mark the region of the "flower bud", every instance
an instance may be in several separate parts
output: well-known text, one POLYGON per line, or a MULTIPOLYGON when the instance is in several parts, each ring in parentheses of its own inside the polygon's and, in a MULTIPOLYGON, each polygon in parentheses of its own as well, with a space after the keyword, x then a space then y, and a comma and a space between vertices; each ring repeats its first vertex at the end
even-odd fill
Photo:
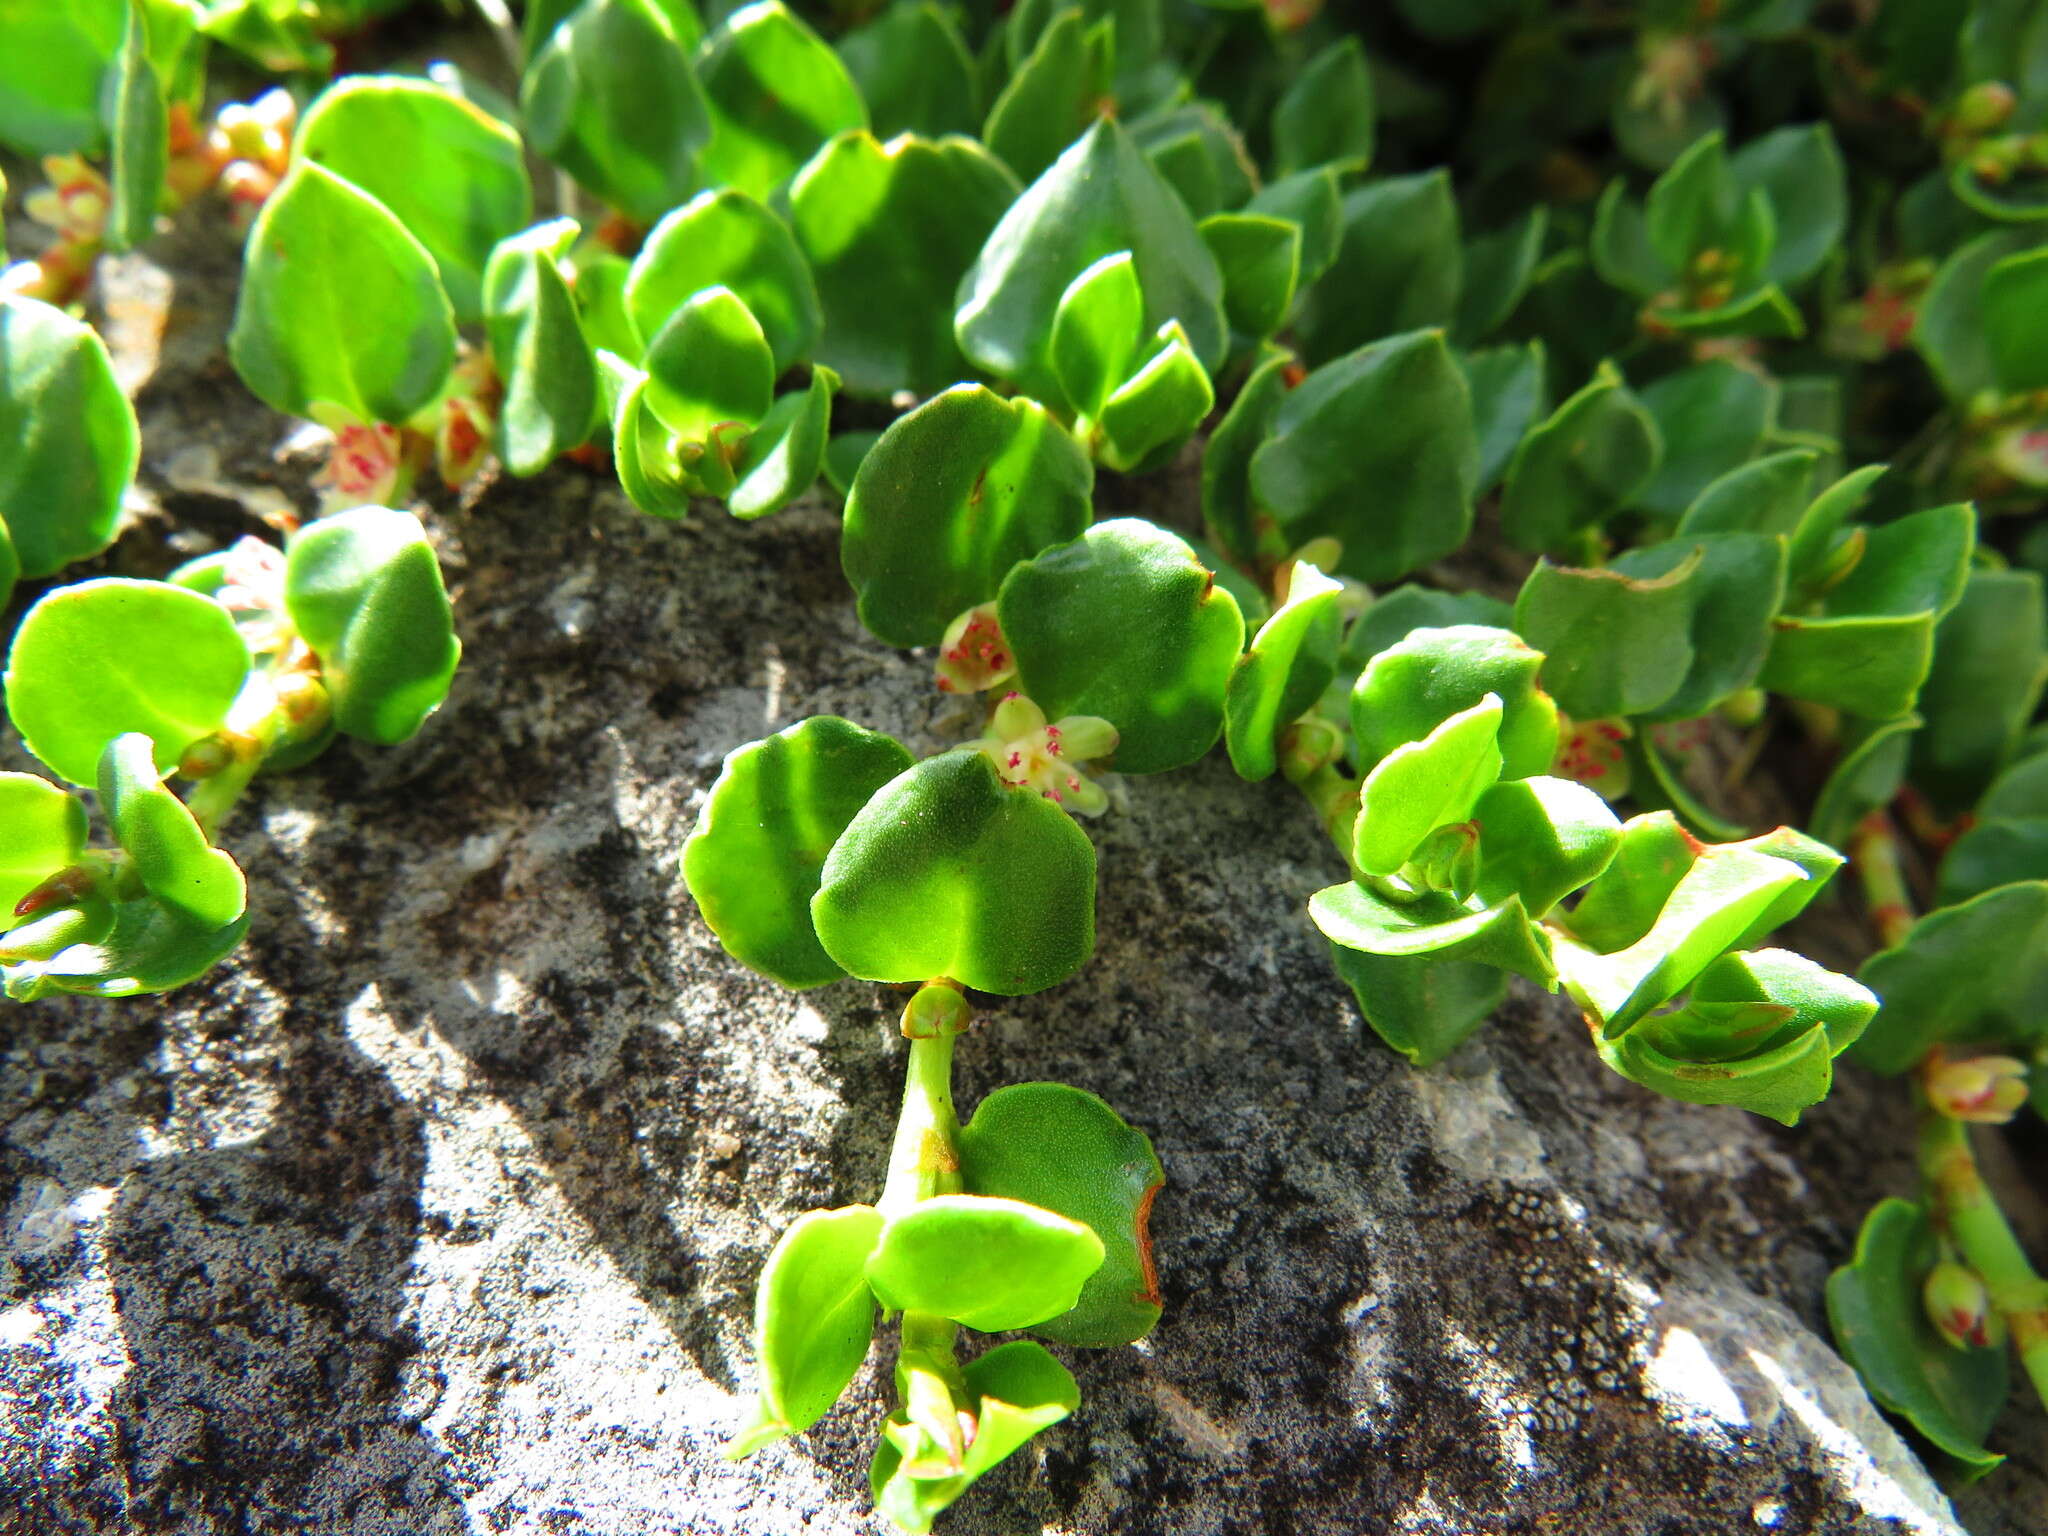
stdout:
POLYGON ((1990 1055, 1961 1060, 1943 1060, 1928 1067, 1922 1081, 1931 1107, 1947 1117, 1971 1123, 1998 1124, 2008 1123, 2028 1098, 2025 1063, 2011 1056, 1990 1055))
POLYGON ((1973 137, 1993 131, 2003 126, 2011 119, 2017 103, 2016 94, 2010 86, 2000 81, 1982 81, 1972 86, 1959 97, 1951 115, 1951 123, 1956 131, 1973 137))
POLYGON ((961 1033, 971 1023, 971 1010, 958 984, 945 980, 934 980, 922 986, 905 1007, 901 1020, 901 1033, 909 1039, 929 1039, 961 1033))
POLYGON ((215 776, 230 766, 235 760, 235 752, 218 732, 191 743, 180 757, 176 769, 178 775, 191 780, 204 780, 215 776))
POLYGON ((1277 740, 1279 767, 1284 778, 1291 783, 1300 783, 1318 770, 1338 760, 1346 744, 1345 732, 1334 722, 1318 715, 1309 715, 1295 721, 1281 731, 1277 740))
POLYGON ((1945 1260, 1936 1264, 1927 1276, 1922 1289, 1923 1304, 1930 1322, 1947 1343, 1958 1349, 1987 1347, 2004 1341, 2005 1321, 1992 1305, 1985 1285, 1975 1272, 1959 1264, 1945 1260))
POLYGON ((1002 632, 994 601, 968 608, 951 623, 941 641, 935 681, 941 692, 970 693, 994 688, 1015 674, 1014 658, 1002 632))

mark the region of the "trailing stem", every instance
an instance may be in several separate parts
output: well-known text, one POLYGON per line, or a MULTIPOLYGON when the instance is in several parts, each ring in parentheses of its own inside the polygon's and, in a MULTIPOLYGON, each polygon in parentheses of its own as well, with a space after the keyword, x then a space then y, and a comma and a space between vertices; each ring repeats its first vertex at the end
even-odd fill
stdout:
POLYGON ((1915 921, 1915 906, 1904 876, 1896 830, 1887 812, 1874 810, 1857 824, 1848 851, 1864 895, 1868 915, 1879 936, 1881 949, 1891 949, 1902 943, 1915 921))

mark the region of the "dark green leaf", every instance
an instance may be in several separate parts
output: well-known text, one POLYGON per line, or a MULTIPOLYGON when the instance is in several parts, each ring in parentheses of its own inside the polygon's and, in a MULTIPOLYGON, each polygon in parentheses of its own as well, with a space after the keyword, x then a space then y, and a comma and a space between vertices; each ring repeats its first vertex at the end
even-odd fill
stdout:
POLYGON ((1540 340, 1454 354, 1465 376, 1472 401, 1475 428, 1480 447, 1479 491, 1483 492, 1498 483, 1525 434, 1547 410, 1544 347, 1540 340))
POLYGON ((1418 1067, 1431 1067, 1446 1057, 1492 1015, 1506 999, 1509 973, 1491 965, 1470 961, 1441 961, 1428 956, 1389 956, 1369 953, 1331 942, 1332 963, 1353 994, 1366 1021, 1382 1040, 1418 1067))
POLYGON ((927 136, 976 134, 981 122, 973 63, 959 30, 949 13, 929 0, 898 0, 839 40, 838 52, 866 102, 875 138, 888 141, 905 132, 927 136))
POLYGON ((1958 603, 1941 622, 1936 634, 1934 659, 1920 692, 1918 708, 1928 725, 1913 737, 1911 777, 1944 814, 1958 814, 1972 805, 2011 758, 2041 696, 2044 676, 2048 676, 2048 611, 2044 611, 2042 578, 2034 572, 1980 570, 1971 575, 1958 603))
POLYGON ((1455 317, 1462 278, 1463 253, 1458 214, 1447 171, 1439 170, 1380 181, 1350 190, 1343 198, 1343 236, 1333 264, 1301 298, 1296 324, 1310 362, 1322 363, 1380 338, 1424 327, 1449 325, 1455 317))
POLYGON ((1525 582, 1516 602, 1515 628, 1529 644, 1546 655, 1543 682, 1565 714, 1582 721, 1656 710, 1674 696, 1694 666, 1692 625, 1704 555, 1695 547, 1668 570, 1652 578, 1636 578, 1617 568, 1575 569, 1540 561, 1525 582))
MULTIPOLYGON (((1537 683, 1544 657, 1506 629, 1466 623, 1446 627, 1406 628, 1398 640, 1373 650, 1352 691, 1349 713, 1363 768, 1368 768, 1405 743, 1422 740, 1446 720, 1495 694, 1505 705, 1498 738, 1503 761, 1502 775, 1510 779, 1548 772, 1557 749, 1557 707, 1537 683)), ((1427 623, 1438 617, 1417 612, 1418 603, 1399 603, 1398 593, 1369 609, 1357 628, 1372 635, 1374 615, 1386 606, 1400 610, 1400 626, 1407 626, 1411 615, 1427 623)), ((1366 642, 1376 646, 1379 634, 1366 642)))
POLYGON ((1484 339, 1508 320, 1526 292, 1540 257, 1547 228, 1547 212, 1540 204, 1522 218, 1493 233, 1466 243, 1461 290, 1452 332, 1462 346, 1484 339))
POLYGON ((1603 363, 1595 378, 1522 439, 1508 467, 1501 502, 1502 529, 1515 546, 1533 552, 1559 549, 1578 529, 1597 526, 1643 493, 1662 460, 1663 444, 1657 423, 1611 365, 1603 363))
POLYGON ((788 179, 827 141, 843 131, 868 128, 867 110, 856 85, 839 58, 819 36, 777 0, 759 0, 730 14, 704 41, 694 65, 709 110, 712 130, 699 165, 705 182, 765 198, 788 179))
POLYGON ((563 250, 576 234, 574 222, 560 219, 507 239, 493 252, 485 272, 483 289, 486 335, 505 392, 499 410, 499 454, 513 475, 534 476, 559 456, 587 442, 598 419, 597 367, 569 286, 557 264, 563 250))
POLYGON ((1040 35, 1036 46, 994 102, 980 136, 989 150, 1023 182, 1036 181, 1101 114, 1109 100, 1115 73, 1114 25, 1106 20, 1091 25, 1080 6, 1061 10, 1040 35))
POLYGON ((1374 146, 1375 108, 1372 80, 1361 44, 1355 36, 1343 37, 1313 57, 1295 74, 1274 110, 1271 125, 1275 171, 1281 175, 1333 164, 1344 172, 1362 171, 1370 161, 1374 146))
POLYGON ((1664 450, 1659 469, 1637 499, 1643 509, 1664 517, 1678 518, 1709 483, 1754 456, 1774 417, 1777 386, 1754 372, 1723 360, 1710 360, 1666 376, 1640 390, 1639 397, 1657 423, 1664 450))

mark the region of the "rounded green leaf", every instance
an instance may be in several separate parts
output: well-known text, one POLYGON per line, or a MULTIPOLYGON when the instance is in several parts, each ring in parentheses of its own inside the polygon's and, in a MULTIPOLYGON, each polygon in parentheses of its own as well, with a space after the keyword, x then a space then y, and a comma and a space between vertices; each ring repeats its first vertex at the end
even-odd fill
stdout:
POLYGON ((993 597, 1010 569, 1047 547, 1079 536, 1091 520, 1092 467, 1072 436, 1031 400, 1007 401, 976 385, 952 388, 896 421, 863 457, 846 505, 841 560, 866 628, 884 641, 903 646, 936 644, 956 615, 993 597))
POLYGON ((1139 518, 1099 523, 1078 540, 1048 550, 1014 568, 1001 586, 998 614, 1016 662, 1019 688, 1054 720, 1075 714, 1107 719, 1120 734, 1112 765, 1121 772, 1150 773, 1182 766, 1205 754, 1222 733, 1224 692, 1244 641, 1244 624, 1235 601, 1179 537, 1139 518))
POLYGON ((1548 227, 1548 210, 1540 203, 1521 218, 1485 236, 1466 242, 1461 286, 1453 334, 1462 347, 1487 337, 1511 317, 1528 288, 1541 256, 1548 227))
POLYGON ((1667 375, 1641 389, 1637 397, 1655 420, 1664 451, 1655 472, 1634 500, 1641 509, 1666 518, 1678 518, 1710 482, 1753 457, 1762 443, 1777 407, 1778 385, 1727 360, 1714 359, 1667 375))
POLYGON ((316 405, 336 407, 363 421, 401 422, 438 394, 456 357, 454 317, 430 253, 379 201, 315 163, 300 161, 266 203, 250 235, 229 349, 236 370, 259 399, 286 414, 309 416, 316 405))
POLYGON ((986 1333, 1034 1326, 1072 1310, 1086 1280, 1104 1264, 1104 1243, 1087 1224, 1019 1200, 971 1195, 946 1195, 923 1201, 888 1222, 867 1262, 867 1281, 885 1306, 948 1318, 986 1333))
POLYGON ((483 302, 491 355, 504 386, 498 425, 498 450, 510 472, 521 477, 538 474, 557 457, 587 442, 596 423, 599 398, 596 365, 572 291, 556 262, 561 246, 576 235, 573 221, 557 220, 503 241, 491 255, 483 280, 483 302))
POLYGON ((657 223, 632 263, 625 290, 627 306, 640 336, 651 341, 678 311, 706 289, 723 286, 741 299, 769 342, 778 374, 808 355, 818 337, 821 321, 818 296, 807 264, 788 225, 765 205, 733 187, 704 192, 657 223))
POLYGON ((147 892, 198 929, 217 929, 233 923, 246 909, 247 891, 242 872, 228 854, 209 845, 207 837, 183 802, 165 786, 152 758, 152 742, 147 736, 131 732, 109 743, 99 765, 98 786, 104 815, 147 892))
POLYGON ((1962 403, 1997 384, 1998 364, 1994 357, 1984 301, 1988 273, 2006 259, 2027 250, 2032 241, 2023 231, 2004 229, 1979 236, 1949 252, 1920 302, 1910 339, 1951 401, 1962 403))
POLYGON ((1655 706, 1654 717, 1683 720, 1702 715, 1756 682, 1772 646, 1772 622, 1785 592, 1786 543, 1782 537, 1737 532, 1676 539, 1621 554, 1610 567, 1630 578, 1656 580, 1698 555, 1698 567, 1688 586, 1692 602, 1689 631, 1693 657, 1677 690, 1655 706))
POLYGON ((1768 281, 1787 286, 1798 284, 1813 274, 1839 245, 1847 222, 1846 171, 1830 128, 1825 124, 1786 127, 1751 140, 1731 158, 1730 169, 1736 181, 1747 188, 1762 188, 1774 214, 1775 238, 1763 275, 1768 281))
POLYGON ((1260 628, 1248 649, 1235 663, 1225 693, 1225 742, 1233 766, 1240 776, 1255 782, 1270 776, 1277 766, 1276 739, 1280 731, 1309 709, 1322 695, 1336 675, 1341 633, 1343 588, 1305 560, 1294 564, 1284 602, 1260 628))
POLYGON ((1063 400, 1050 361, 1051 333, 1060 298, 1072 281, 1103 256, 1130 250, 1145 303, 1145 326, 1152 333, 1169 320, 1179 320, 1199 361, 1211 371, 1222 364, 1228 343, 1221 273, 1180 197, 1165 183, 1126 129, 1112 119, 1100 119, 1007 210, 961 282, 955 318, 959 343, 970 361, 1035 396, 1057 403, 1063 400))
POLYGON ((1923 1280, 1941 1254, 1935 1227, 1921 1207, 1896 1198, 1880 1201, 1863 1223, 1852 1262, 1832 1272, 1825 1289, 1829 1322, 1837 1344, 1877 1403, 1906 1418, 1939 1449, 1980 1473, 2004 1460, 1982 1444, 2008 1398, 2008 1369, 2004 1347, 1956 1348, 1943 1339, 1928 1319, 1921 1292, 1923 1280))
POLYGON ((1557 976, 1549 935, 1531 922, 1517 897, 1488 908, 1464 903, 1443 892, 1428 892, 1400 902, 1366 885, 1354 882, 1317 891, 1310 899, 1310 917, 1325 936, 1340 946, 1386 957, 1468 962, 1511 971, 1554 991, 1557 976))
POLYGON ((1108 1348, 1144 1338, 1159 1318, 1162 1304, 1147 1227, 1152 1202, 1165 1178, 1147 1135, 1129 1125, 1096 1095, 1061 1084, 1031 1083, 1008 1086, 984 1098, 958 1137, 961 1173, 969 1194, 1009 1199, 1052 1211, 1090 1227, 1104 1245, 1105 1260, 1085 1282, 1075 1307, 1035 1327, 1042 1336, 1073 1345, 1108 1348))
POLYGON ((698 155, 712 132, 709 111, 687 50, 697 39, 679 35, 669 15, 653 0, 583 0, 553 32, 532 60, 522 81, 520 98, 527 135, 539 152, 630 217, 649 224, 684 199, 697 185, 698 155))
POLYGON ((1069 404, 1081 415, 1094 417, 1131 370, 1143 338, 1143 298, 1131 253, 1123 250, 1102 258, 1076 277, 1059 299, 1051 337, 1051 365, 1069 404))
MULTIPOLYGON (((1504 778, 1519 778, 1548 771, 1556 754, 1558 730, 1556 705, 1537 683, 1545 658, 1509 630, 1478 624, 1459 624, 1441 628, 1416 628, 1374 652, 1352 691, 1351 721, 1364 766, 1373 764, 1405 743, 1422 740, 1447 719, 1480 703, 1489 694, 1498 696, 1504 708, 1498 736, 1504 778)), ((1370 631, 1377 604, 1361 621, 1360 629, 1370 631)))
POLYGON ((0 0, 0 35, 8 40, 0 55, 0 141, 26 156, 93 150, 102 142, 101 92, 103 76, 121 48, 127 9, 126 0, 68 0, 60 5, 44 0, 0 0))
POLYGON ((1346 36, 1315 55, 1294 76, 1273 111, 1271 127, 1276 173, 1283 175, 1334 163, 1345 172, 1363 171, 1374 149, 1375 105, 1372 81, 1362 46, 1355 36, 1346 36))
POLYGON ((1188 440, 1213 408, 1216 399, 1212 383, 1177 324, 1169 323, 1154 340, 1163 343, 1137 372, 1116 389, 1103 406, 1097 421, 1095 451, 1105 465, 1121 472, 1138 472, 1164 463, 1188 440))
POLYGON ((179 912, 152 897, 117 903, 111 931, 96 942, 71 945, 50 959, 0 966, 8 998, 26 1002, 61 993, 113 998, 168 992, 198 978, 238 947, 250 924, 248 912, 221 928, 197 927, 179 912))
POLYGON ((1402 744, 1379 760, 1363 781, 1352 849, 1353 862, 1365 874, 1387 876, 1398 874, 1433 830, 1469 820, 1481 795, 1498 781, 1503 764, 1497 738, 1503 716, 1502 700, 1489 693, 1479 703, 1444 720, 1423 740, 1402 744))
POLYGON ((532 199, 520 136, 510 127, 466 100, 428 81, 391 75, 356 75, 337 82, 317 97, 297 128, 292 146, 293 157, 321 165, 381 202, 433 257, 458 321, 481 319, 483 272, 496 244, 521 230, 531 217, 532 199))
POLYGON ((1272 419, 1287 396, 1297 366, 1291 353, 1270 346, 1254 367, 1227 411, 1209 434, 1203 450, 1201 489, 1204 529, 1211 541, 1235 560, 1253 568, 1258 563, 1263 531, 1253 503, 1251 472, 1252 460, 1270 432, 1272 419))
POLYGON ((1984 280, 1981 296, 1985 333, 1990 347, 1993 375, 2001 392, 2018 393, 2048 388, 2048 252, 2034 250, 2004 258, 1991 267, 1984 280))
POLYGON ((1067 813, 1044 798, 1005 786, 986 757, 976 751, 960 751, 925 760, 882 787, 860 811, 828 855, 810 911, 819 938, 830 957, 852 975, 879 981, 920 981, 947 976, 977 990, 1013 997, 1042 990, 1072 977, 1094 950, 1094 848, 1067 813))
POLYGON ((389 745, 409 739, 446 697, 461 651, 437 558, 418 519, 408 513, 362 506, 308 525, 292 539, 287 552, 285 604, 298 633, 319 659, 339 730, 365 740, 389 745))
POLYGON ((741 519, 759 518, 782 508, 812 488, 823 466, 828 440, 831 405, 839 379, 827 366, 815 365, 808 388, 781 397, 748 437, 733 470, 737 482, 727 498, 728 510, 741 519))
POLYGON ((1382 1040, 1418 1067, 1428 1067, 1443 1059, 1491 1017, 1505 999, 1509 984, 1508 973, 1492 965, 1460 960, 1437 960, 1428 956, 1392 956, 1375 954, 1331 942, 1332 964, 1351 990, 1367 1023, 1382 1040))
POLYGON ((1705 556, 1695 543, 1680 546, 1678 563, 1654 576, 1636 577, 1615 566, 1586 569, 1558 566, 1541 559, 1526 581, 1516 601, 1515 628, 1532 645, 1546 654, 1542 680, 1560 708, 1575 720, 1592 720, 1657 710, 1676 695, 1694 668, 1693 618, 1705 556))
POLYGON ((1740 532, 1789 536, 1797 529, 1810 503, 1808 489, 1819 455, 1811 449, 1794 449, 1775 453, 1740 466, 1708 483, 1683 514, 1677 531, 1682 535, 1740 532))
POLYGON ((0 296, 0 443, 0 516, 11 555, 0 546, 0 592, 18 575, 41 577, 102 551, 112 540, 124 495, 140 463, 136 416, 115 378, 106 348, 92 329, 51 306, 20 296, 0 296))
POLYGON ((1480 464, 1477 485, 1482 492, 1498 483, 1527 431, 1546 413, 1548 398, 1545 379, 1545 348, 1539 339, 1523 344, 1514 344, 1455 354, 1470 391, 1480 464))
POLYGON ((1955 606, 1942 619, 1936 633, 1934 659, 1919 693, 1918 710, 1928 725, 1912 739, 1910 779, 1933 800, 1939 813, 1955 816, 1973 805, 2012 757, 2042 695, 2043 681, 2048 678, 2048 601, 2044 601, 2042 576, 2033 570, 1973 570, 1955 606))
POLYGON ((166 583, 104 577, 57 590, 41 599, 22 620, 9 652, 5 684, 8 713, 27 748, 62 778, 82 786, 96 783, 101 754, 115 738, 134 731, 153 739, 156 767, 167 772, 194 742, 221 729, 250 669, 250 655, 227 611, 204 596, 166 583))
POLYGON ((695 294, 648 343, 645 361, 649 377, 643 403, 661 423, 682 442, 705 442, 713 428, 729 422, 751 429, 765 416, 772 402, 776 368, 771 348, 758 321, 744 302, 728 288, 712 287, 695 294))
POLYGON ((1557 549, 1581 528, 1597 526, 1628 505, 1642 492, 1659 464, 1664 449, 1655 421, 1611 365, 1603 362, 1595 378, 1522 439, 1508 467, 1501 502, 1502 529, 1512 544, 1531 553, 1557 549))
POLYGON ((705 40, 694 64, 709 109, 712 131, 700 164, 706 183, 734 188, 765 199, 836 133, 868 127, 866 107, 846 67, 821 38, 777 0, 759 0, 734 12, 705 40))
POLYGON ((907 132, 935 137, 944 134, 976 135, 981 122, 974 62, 951 15, 931 0, 899 0, 838 40, 838 51, 867 105, 874 137, 887 141, 907 132))
POLYGON ((1342 199, 1342 236, 1330 266, 1302 296, 1295 321, 1308 358, 1317 365, 1380 339, 1422 328, 1445 327, 1455 320, 1464 256, 1459 217, 1447 170, 1387 178, 1350 189, 1342 199))
POLYGON ((979 136, 992 153, 1022 180, 1037 179, 1101 113, 1112 92, 1115 72, 1115 30, 1110 21, 1093 19, 1085 8, 1078 5, 1060 8, 1040 34, 1030 55, 1019 64, 994 101, 979 136))
POLYGON ((1223 276, 1225 310, 1233 330, 1245 338, 1262 339, 1276 332, 1287 317, 1301 273, 1303 234, 1300 224, 1277 216, 1246 212, 1219 212, 1206 217, 1198 228, 1217 260, 1223 276))
POLYGON ((1478 897, 1495 904, 1514 894, 1539 921, 1558 901, 1597 878, 1612 861, 1622 842, 1621 825, 1600 795, 1577 783, 1544 774, 1492 784, 1479 798, 1472 814, 1480 828, 1478 897))
POLYGON ((1858 1057, 1878 1072, 1892 1074, 1910 1070, 1936 1045, 1952 1042, 2018 1046, 2039 1040, 2048 1026, 2048 882, 2030 880, 1995 888, 1958 905, 1942 907, 1920 918, 1900 944, 1873 957, 1859 970, 1859 978, 1883 999, 1880 1011, 1855 1048, 1858 1057))
POLYGON ((0 918, 11 924, 14 905, 47 878, 75 864, 84 849, 88 829, 85 808, 77 797, 33 774, 0 772, 0 918))
POLYGON ((727 951, 744 964, 798 990, 839 979, 846 973, 826 954, 811 923, 810 908, 827 855, 851 821, 879 789, 912 766, 911 754, 894 739, 833 716, 811 718, 729 754, 682 854, 683 876, 706 921, 727 951))
POLYGON ((864 1269, 883 1229, 884 1219, 872 1206, 806 1211, 782 1234, 768 1258, 757 1287, 754 1328, 761 1392, 753 1415, 728 1452, 736 1460, 773 1441, 810 1428, 838 1401, 867 1355, 874 1327, 875 1303, 864 1269))
POLYGON ((951 295, 1019 188, 1009 171, 971 139, 898 137, 881 143, 875 135, 856 130, 833 139, 801 170, 790 190, 790 221, 813 270, 824 319, 816 356, 841 374, 850 393, 885 397, 900 389, 930 395, 965 377, 970 370, 956 343, 951 312, 932 295, 951 295))

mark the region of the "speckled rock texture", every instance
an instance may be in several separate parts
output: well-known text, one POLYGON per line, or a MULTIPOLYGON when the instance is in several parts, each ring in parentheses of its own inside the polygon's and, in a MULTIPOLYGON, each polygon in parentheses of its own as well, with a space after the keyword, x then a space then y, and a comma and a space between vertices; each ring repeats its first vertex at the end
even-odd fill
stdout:
MULTIPOLYGON (((876 1194, 904 1056, 885 989, 849 981, 798 997, 742 971, 712 941, 678 878, 678 853, 724 752, 813 711, 847 714, 929 751, 956 738, 924 663, 863 634, 837 570, 835 515, 819 504, 752 526, 707 509, 680 526, 640 518, 602 476, 569 466, 432 512, 467 650, 453 699, 413 745, 340 750, 253 795, 229 834, 253 881, 253 939, 229 966, 167 1000, 9 1008, 0 1049, 0 1536, 146 1532, 411 1536, 866 1532, 865 1453, 887 1389, 884 1349, 820 1430, 735 1467, 719 1453, 743 1406, 752 1280, 776 1232, 799 1210, 876 1194)), ((2016 1407, 1996 1437, 2014 1460, 1952 1504, 1826 1343, 1820 1289, 1872 1199, 1911 1185, 1887 1130, 1899 1090, 1857 1074, 1800 1130, 1659 1101, 1603 1071, 1568 1005, 1519 992, 1490 1032, 1427 1075, 1367 1041, 1305 918, 1304 897, 1339 872, 1308 811, 1280 785, 1243 786, 1216 756, 1188 772, 1128 783, 1128 808, 1101 821, 1100 948, 1079 980, 989 1013, 960 1049, 962 1109, 1002 1082, 1057 1078, 1101 1093, 1152 1134, 1171 1178, 1153 1219, 1167 1318, 1141 1348, 1070 1355, 1084 1407, 955 1507, 950 1532, 1322 1536, 1386 1533, 2040 1532, 2048 1529, 2044 1422, 2016 1407)), ((252 511, 309 496, 286 424, 246 398, 220 355, 229 238, 193 228, 115 273, 145 428, 145 504, 112 564, 144 571, 253 525, 252 511)))

